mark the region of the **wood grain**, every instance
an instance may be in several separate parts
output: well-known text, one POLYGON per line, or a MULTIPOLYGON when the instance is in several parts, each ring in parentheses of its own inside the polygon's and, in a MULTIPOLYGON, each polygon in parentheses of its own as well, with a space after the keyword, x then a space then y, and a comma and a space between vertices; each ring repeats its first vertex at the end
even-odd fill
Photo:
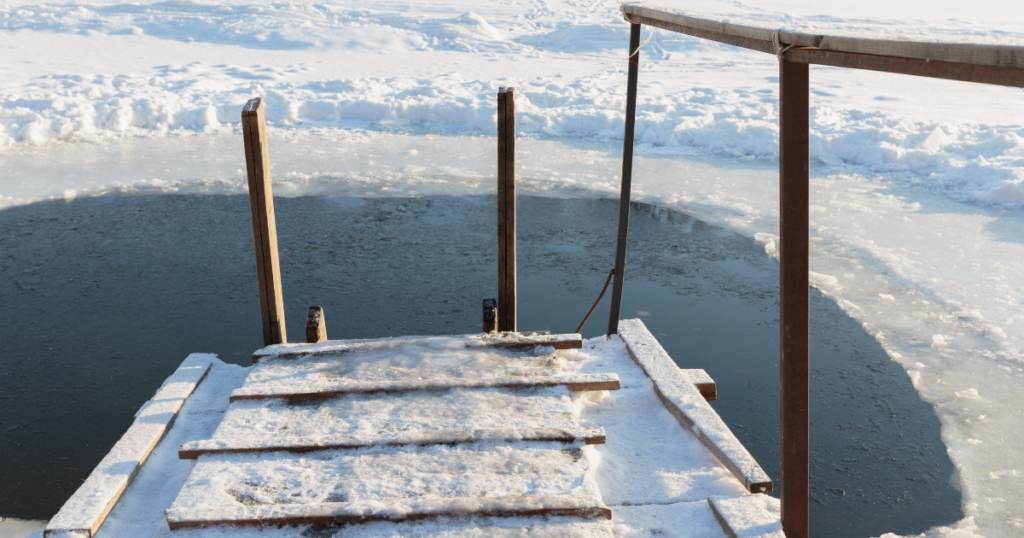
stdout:
POLYGON ((326 326, 324 312, 323 308, 319 306, 311 306, 308 311, 305 329, 307 343, 319 343, 327 340, 326 326))
POLYGON ((213 439, 184 442, 179 451, 179 459, 195 459, 204 454, 280 452, 309 452, 321 450, 354 449, 381 446, 410 446, 450 445, 485 442, 511 443, 516 442, 555 442, 568 443, 581 442, 587 445, 605 444, 606 440, 605 430, 599 427, 566 429, 554 428, 488 429, 461 431, 413 431, 365 436, 280 437, 260 439, 213 439))
POLYGON ((278 388, 271 386, 247 386, 234 390, 229 401, 269 399, 303 400, 329 398, 346 394, 384 393, 418 391, 436 391, 458 389, 527 388, 564 386, 575 392, 609 390, 619 390, 621 386, 618 374, 564 374, 551 376, 526 376, 479 378, 415 379, 410 380, 359 382, 340 382, 302 390, 278 388))
POLYGON ((241 114, 241 121, 248 177, 248 182, 262 322, 265 346, 287 342, 277 241, 276 220, 274 210, 265 122, 265 110, 261 98, 254 98, 245 105, 241 114))

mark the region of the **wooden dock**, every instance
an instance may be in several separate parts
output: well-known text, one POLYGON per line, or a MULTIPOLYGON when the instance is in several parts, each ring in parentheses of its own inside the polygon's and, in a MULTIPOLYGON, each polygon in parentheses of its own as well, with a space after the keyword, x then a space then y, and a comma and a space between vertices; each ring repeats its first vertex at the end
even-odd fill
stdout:
POLYGON ((138 536, 139 526, 125 526, 147 502, 164 516, 141 536, 242 536, 259 526, 262 536, 298 536, 310 528, 345 527, 344 536, 380 535, 383 524, 394 536, 476 536, 522 529, 526 536, 615 536, 614 528, 653 529, 678 521, 682 528, 670 528, 678 536, 782 536, 776 502, 759 493, 770 491, 773 484, 705 401, 715 386, 704 372, 678 369, 640 320, 623 320, 619 335, 584 343, 578 335, 530 336, 509 333, 272 345, 261 350, 239 386, 216 381, 220 371, 232 369, 208 355, 192 355, 145 408, 132 428, 104 461, 46 529, 45 536, 138 536), (187 397, 194 392, 227 407, 208 437, 160 443, 170 429, 190 431, 189 416, 218 411, 198 408, 174 422, 187 397), (147 457, 157 445, 176 454, 147 465, 147 457), (164 505, 144 499, 156 488, 164 488, 164 505), (165 479, 174 465, 181 466, 178 481, 165 479))

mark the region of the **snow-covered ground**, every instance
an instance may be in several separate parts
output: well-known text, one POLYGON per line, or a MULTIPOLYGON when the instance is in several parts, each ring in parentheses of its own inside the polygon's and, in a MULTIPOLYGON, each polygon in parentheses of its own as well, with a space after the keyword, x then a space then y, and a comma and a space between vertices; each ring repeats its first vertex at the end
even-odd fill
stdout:
MULTIPOLYGON (((516 86, 519 136, 518 172, 525 192, 559 196, 611 196, 617 193, 628 29, 614 1, 565 0, 333 3, 172 2, 0 3, 0 207, 115 191, 240 192, 245 190, 238 125, 240 105, 256 94, 267 100, 277 194, 401 195, 482 193, 493 189, 494 94, 500 85, 516 86)), ((1024 247, 1024 90, 812 67, 812 206, 814 282, 878 338, 941 418, 968 516, 957 529, 935 529, 934 536, 1011 537, 1024 533, 1024 410, 1018 402, 1024 383, 1024 277, 1018 269, 1024 247)), ((726 226, 777 250, 777 68, 774 57, 658 31, 642 52, 634 197, 726 226)), ((723 0, 663 3, 780 26, 813 25, 826 30, 873 32, 958 40, 1024 44, 1024 3, 1001 0, 974 3, 774 0, 755 5, 723 0)))

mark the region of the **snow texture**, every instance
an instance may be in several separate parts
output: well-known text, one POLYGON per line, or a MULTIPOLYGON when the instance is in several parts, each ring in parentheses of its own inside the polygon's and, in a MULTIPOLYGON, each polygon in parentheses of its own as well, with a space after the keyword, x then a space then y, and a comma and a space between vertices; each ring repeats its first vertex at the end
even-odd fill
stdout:
POLYGON ((733 532, 733 538, 785 538, 780 520, 779 501, 774 498, 763 495, 748 495, 737 497, 709 497, 708 501, 719 520, 733 532))
POLYGON ((191 466, 191 461, 178 459, 178 448, 184 441, 207 438, 213 433, 228 407, 228 393, 242 383, 249 370, 214 360, 206 377, 180 410, 172 428, 151 454, 135 479, 127 489, 98 532, 95 538, 143 538, 151 536, 164 522, 163 510, 169 506, 186 480, 191 466))
POLYGON ((655 392, 654 384, 633 361, 620 338, 588 340, 582 350, 569 350, 558 352, 567 359, 584 362, 583 371, 617 371, 622 379, 622 390, 608 392, 576 393, 573 397, 581 426, 602 426, 606 431, 606 444, 591 447, 601 458, 596 477, 605 501, 617 513, 618 507, 647 504, 663 504, 691 501, 705 502, 707 497, 714 495, 737 496, 746 492, 742 483, 686 428, 668 411, 655 392))
POLYGON ((456 389, 440 393, 412 392, 397 394, 349 394, 321 401, 236 401, 230 407, 213 437, 219 439, 255 436, 265 439, 281 436, 305 436, 316 437, 336 435, 360 436, 410 431, 465 430, 480 428, 569 428, 577 426, 568 391, 564 386, 534 389, 456 389))
POLYGON ((217 356, 206 354, 191 354, 163 384, 153 397, 139 411, 133 424, 48 524, 44 532, 45 537, 58 536, 90 537, 103 521, 157 444, 162 439, 181 408, 207 373, 217 356))
POLYGON ((665 404, 679 420, 691 428, 695 435, 708 441, 709 448, 715 447, 724 457, 723 464, 735 470, 749 488, 755 489, 757 484, 771 483, 770 479, 690 381, 667 354, 640 319, 620 320, 618 334, 627 345, 633 358, 654 383, 665 404))
POLYGON ((303 343, 287 343, 271 345, 256 351, 254 357, 262 358, 267 356, 280 355, 292 356, 305 353, 313 353, 317 355, 334 354, 358 351, 364 352, 376 350, 384 352, 399 348, 403 349, 413 344, 439 350, 449 351, 461 348, 498 347, 526 348, 552 345, 556 343, 561 346, 574 344, 577 348, 582 338, 577 334, 555 335, 541 335, 493 333, 478 333, 443 337, 407 336, 378 339, 331 340, 315 344, 303 343))
POLYGON ((699 501, 615 507, 613 526, 615 537, 622 538, 729 538, 706 500, 699 501))

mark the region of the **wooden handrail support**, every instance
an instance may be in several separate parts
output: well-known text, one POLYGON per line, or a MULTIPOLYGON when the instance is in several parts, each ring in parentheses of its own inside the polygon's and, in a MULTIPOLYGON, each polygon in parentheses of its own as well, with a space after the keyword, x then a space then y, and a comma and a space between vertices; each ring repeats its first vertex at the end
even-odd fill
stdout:
POLYGON ((515 164, 515 113, 514 88, 501 87, 497 95, 498 122, 497 133, 498 150, 497 195, 498 237, 498 281, 497 328, 498 332, 515 332, 517 328, 516 289, 516 217, 515 164))
POLYGON ((243 134, 255 252, 264 345, 287 343, 275 219, 265 121, 265 109, 261 98, 257 97, 248 101, 241 113, 241 126, 243 134))

